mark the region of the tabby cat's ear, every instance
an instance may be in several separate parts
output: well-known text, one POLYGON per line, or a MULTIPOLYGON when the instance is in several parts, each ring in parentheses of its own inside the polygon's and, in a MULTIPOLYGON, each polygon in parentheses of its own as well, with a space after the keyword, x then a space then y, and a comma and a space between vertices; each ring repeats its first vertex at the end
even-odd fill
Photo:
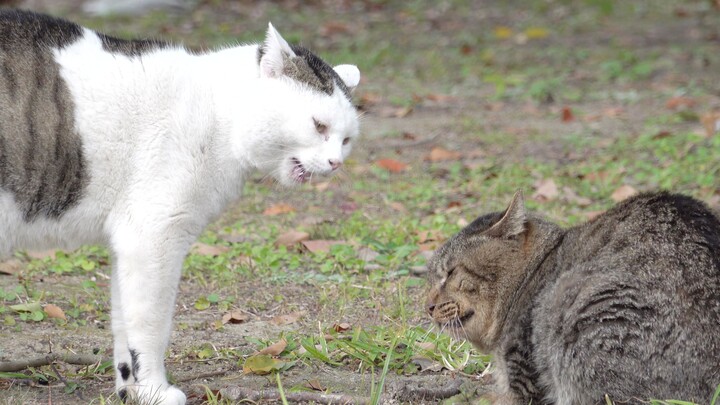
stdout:
POLYGON ((343 64, 334 67, 334 69, 339 76, 343 81, 350 91, 353 91, 357 86, 360 80, 360 73, 358 68, 355 65, 343 64))
POLYGON ((285 59, 296 56, 289 44, 285 41, 277 30, 269 23, 265 41, 262 46, 262 53, 259 61, 261 76, 265 77, 274 78, 282 76, 284 67, 285 59))
POLYGON ((485 232, 489 236, 504 238, 508 238, 522 234, 526 229, 526 213, 522 191, 518 190, 514 195, 509 205, 501 219, 485 232))

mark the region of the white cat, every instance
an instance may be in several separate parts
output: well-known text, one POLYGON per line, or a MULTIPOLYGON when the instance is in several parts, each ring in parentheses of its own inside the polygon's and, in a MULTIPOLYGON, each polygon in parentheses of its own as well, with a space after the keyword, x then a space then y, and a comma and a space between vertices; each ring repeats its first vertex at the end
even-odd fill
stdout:
POLYGON ((0 257, 19 249, 74 248, 81 244, 100 243, 108 245, 113 255, 112 290, 112 323, 117 394, 162 404, 185 404, 185 395, 166 381, 164 362, 183 259, 202 229, 241 193, 245 179, 257 169, 287 186, 308 181, 312 176, 332 173, 342 164, 358 135, 358 115, 349 97, 359 81, 359 70, 350 64, 331 67, 304 48, 289 45, 270 24, 264 44, 231 47, 209 53, 191 53, 181 47, 150 41, 122 41, 59 19, 23 11, 0 11, 0 257))

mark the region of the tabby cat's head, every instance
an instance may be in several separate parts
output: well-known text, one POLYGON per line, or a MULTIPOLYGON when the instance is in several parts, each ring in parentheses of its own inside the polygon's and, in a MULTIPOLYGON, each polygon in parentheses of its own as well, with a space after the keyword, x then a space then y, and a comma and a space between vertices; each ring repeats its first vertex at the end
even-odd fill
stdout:
POLYGON ((304 47, 288 44, 270 24, 266 39, 258 49, 258 62, 260 77, 274 84, 273 109, 279 113, 275 120, 278 127, 273 129, 272 143, 262 150, 268 156, 257 156, 256 160, 260 162, 260 169, 268 172, 282 184, 291 185, 308 181, 312 176, 329 174, 339 168, 349 153, 359 133, 358 113, 351 101, 351 93, 359 83, 360 73, 356 66, 344 64, 333 67, 304 47))
POLYGON ((524 278, 528 262, 536 249, 538 223, 535 219, 527 217, 521 192, 517 191, 506 211, 488 214, 478 218, 444 244, 434 255, 429 262, 431 289, 428 296, 427 309, 430 315, 439 326, 459 340, 466 338, 479 349, 487 352, 493 350, 502 329, 503 318, 511 301, 512 295, 524 278))

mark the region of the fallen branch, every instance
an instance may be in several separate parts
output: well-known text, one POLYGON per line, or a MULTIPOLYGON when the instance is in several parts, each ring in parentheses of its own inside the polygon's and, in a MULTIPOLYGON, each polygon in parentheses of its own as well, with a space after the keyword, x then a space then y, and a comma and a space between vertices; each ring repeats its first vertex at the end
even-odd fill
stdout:
POLYGON ((60 361, 68 364, 79 365, 90 365, 105 361, 102 357, 94 355, 72 354, 59 354, 53 353, 45 356, 23 360, 3 362, 0 362, 0 372, 10 372, 19 371, 33 367, 39 367, 49 365, 56 361, 60 361))
POLYGON ((430 387, 409 387, 407 384, 402 390, 402 398, 412 398, 433 399, 438 400, 452 397, 461 393, 460 387, 466 381, 462 379, 457 378, 452 380, 447 384, 443 386, 428 388, 430 387))
MULTIPOLYGON (((354 405, 369 404, 368 399, 341 394, 327 394, 322 392, 310 391, 304 391, 300 392, 285 392, 285 398, 290 402, 311 402, 323 404, 350 404, 354 405)), ((269 389, 257 391, 246 387, 235 386, 221 390, 222 398, 234 401, 248 400, 252 401, 269 400, 280 401, 281 397, 280 392, 276 389, 269 389)))
POLYGON ((220 371, 209 372, 201 374, 184 377, 175 379, 175 383, 179 383, 191 381, 198 379, 200 379, 219 376, 227 373, 233 370, 218 370, 220 371))

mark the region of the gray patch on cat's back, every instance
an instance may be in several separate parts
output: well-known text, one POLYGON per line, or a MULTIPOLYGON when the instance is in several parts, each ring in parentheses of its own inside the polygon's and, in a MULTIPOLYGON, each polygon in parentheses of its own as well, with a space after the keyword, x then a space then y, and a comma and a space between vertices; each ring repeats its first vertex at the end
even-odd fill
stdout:
POLYGON ((54 60, 52 49, 66 47, 82 37, 82 29, 76 24, 47 16, 24 11, 0 11, 0 188, 11 192, 24 215, 25 220, 30 221, 40 216, 57 218, 78 202, 88 181, 81 139, 74 127, 74 106, 67 86, 60 76, 58 64, 54 60))
MULTIPOLYGON (((303 47, 295 45, 289 45, 296 56, 293 57, 283 56, 284 67, 283 74, 297 81, 307 85, 314 90, 324 93, 328 95, 332 95, 337 85, 348 100, 351 100, 350 90, 334 69, 319 57, 307 49, 303 47)), ((258 62, 265 53, 264 46, 258 47, 258 62)))
POLYGON ((113 37, 100 33, 97 34, 101 41, 104 50, 111 53, 119 53, 131 57, 138 57, 146 53, 156 50, 168 48, 169 44, 161 41, 145 39, 140 39, 126 40, 113 37))

